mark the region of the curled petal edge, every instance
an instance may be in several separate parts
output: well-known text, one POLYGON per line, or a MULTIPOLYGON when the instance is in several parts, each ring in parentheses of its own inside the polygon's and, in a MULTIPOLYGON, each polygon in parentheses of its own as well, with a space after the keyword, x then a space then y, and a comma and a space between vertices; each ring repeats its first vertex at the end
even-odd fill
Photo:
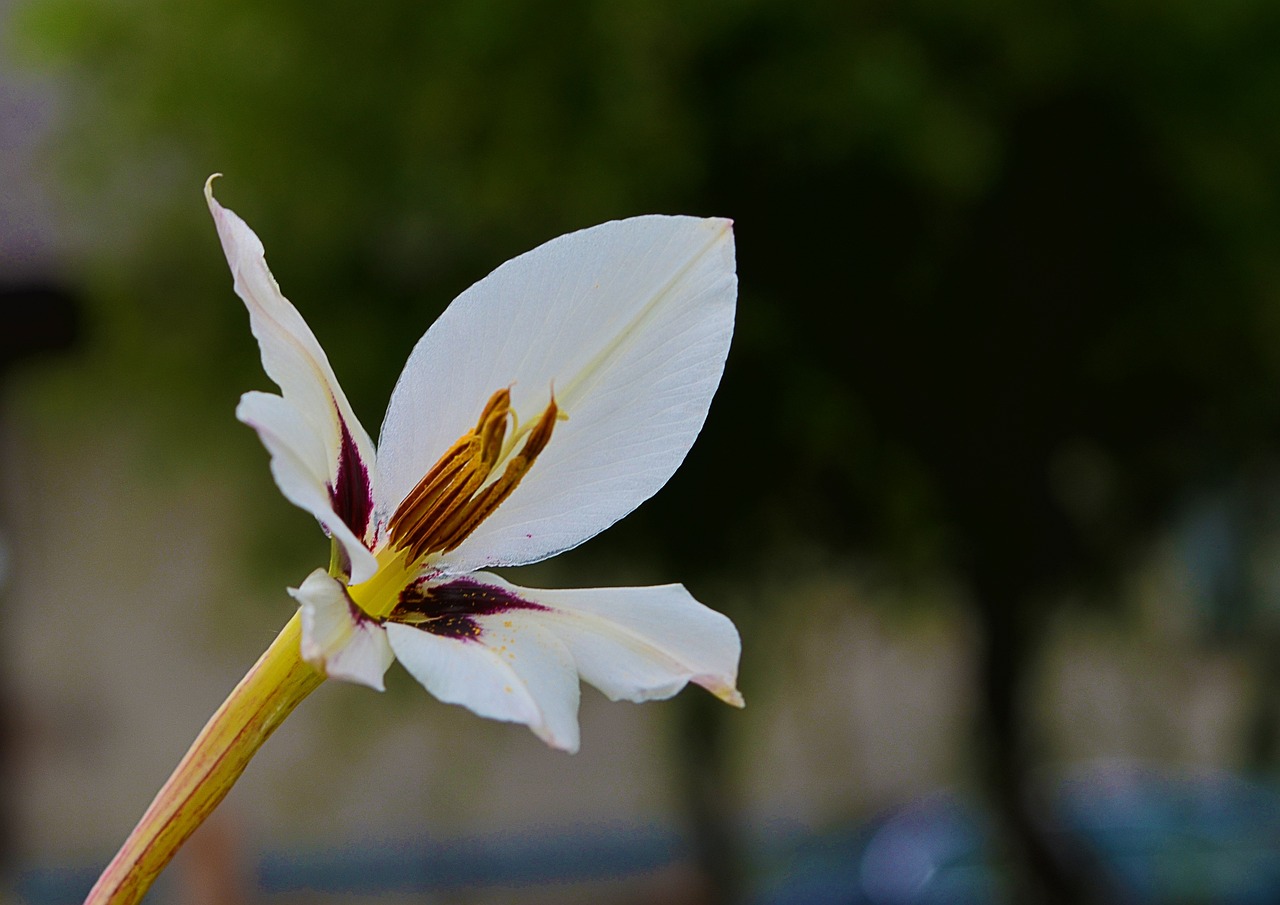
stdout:
POLYGON ((379 691, 384 691, 384 676, 394 657, 383 627, 359 611, 350 598, 344 586, 321 569, 317 569, 310 574, 297 589, 290 588, 289 593, 299 602, 301 615, 301 656, 308 663, 330 677, 366 685, 379 691))

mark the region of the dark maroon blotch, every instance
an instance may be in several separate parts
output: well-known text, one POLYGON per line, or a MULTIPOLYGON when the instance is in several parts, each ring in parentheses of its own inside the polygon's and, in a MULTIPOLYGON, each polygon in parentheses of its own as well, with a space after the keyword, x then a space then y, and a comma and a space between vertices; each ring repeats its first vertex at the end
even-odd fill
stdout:
POLYGON ((368 469, 344 420, 339 416, 341 437, 335 484, 329 487, 331 502, 335 512, 359 539, 364 539, 372 516, 373 501, 368 469))
POLYGON ((478 638, 482 631, 481 626, 475 621, 476 617, 495 615, 515 611, 546 611, 546 607, 523 599, 501 587, 484 583, 468 578, 459 578, 445 584, 431 585, 425 583, 412 585, 401 593, 399 603, 389 618, 390 621, 405 622, 435 635, 465 640, 478 638))

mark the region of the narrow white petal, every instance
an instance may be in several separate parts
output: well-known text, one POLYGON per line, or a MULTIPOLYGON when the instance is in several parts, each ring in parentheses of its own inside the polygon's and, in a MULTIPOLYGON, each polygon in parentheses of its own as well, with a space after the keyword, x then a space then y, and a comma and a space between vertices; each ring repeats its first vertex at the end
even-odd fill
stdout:
POLYGON ((543 412, 552 391, 567 420, 558 423, 548 446, 513 493, 446 561, 450 571, 463 572, 486 566, 532 562, 579 544, 629 512, 659 489, 681 463, 702 426, 720 378, 733 327, 736 282, 731 224, 724 220, 650 216, 608 223, 558 238, 503 265, 458 297, 415 347, 393 394, 380 439, 379 461, 387 502, 401 500, 456 438, 471 429, 492 392, 510 386, 514 411, 526 422, 543 412))
POLYGON ((396 658, 430 692, 444 702, 463 705, 483 717, 528 725, 547 745, 574 753, 579 747, 578 707, 580 691, 572 657, 561 642, 523 614, 507 614, 500 621, 486 624, 478 638, 464 638, 435 635, 411 626, 388 623, 385 629, 396 658))
POLYGON ((372 441, 352 411, 322 348, 296 308, 283 296, 267 266, 262 242, 239 216, 219 204, 212 195, 212 176, 204 190, 232 274, 235 290, 248 309, 251 330, 259 342, 264 368, 296 413, 297 428, 312 431, 324 452, 322 478, 335 500, 328 505, 349 522, 355 534, 370 543, 374 536, 370 517, 377 485, 372 441), (355 505, 343 504, 350 498, 357 500, 355 505))
POLYGON ((546 627, 569 648, 581 677, 614 700, 642 701, 669 698, 692 681, 729 703, 741 707, 744 701, 735 686, 742 643, 730 619, 698 602, 682 585, 564 590, 529 589, 515 586, 494 575, 480 572, 471 579, 500 587, 513 596, 547 609, 529 612, 526 617, 546 627))
POLYGON ((330 677, 367 685, 379 691, 384 690, 383 677, 394 658, 384 629, 376 622, 359 613, 342 584, 318 568, 307 577, 299 588, 288 590, 300 605, 302 616, 301 652, 304 659, 330 677))
POLYGON ((311 429, 305 417, 286 399, 273 394, 252 391, 243 395, 236 411, 237 418, 254 429, 269 453, 273 477, 285 498, 314 516, 331 536, 337 540, 347 555, 353 582, 360 582, 372 577, 378 568, 376 558, 335 511, 328 482, 328 453, 321 438, 311 429))

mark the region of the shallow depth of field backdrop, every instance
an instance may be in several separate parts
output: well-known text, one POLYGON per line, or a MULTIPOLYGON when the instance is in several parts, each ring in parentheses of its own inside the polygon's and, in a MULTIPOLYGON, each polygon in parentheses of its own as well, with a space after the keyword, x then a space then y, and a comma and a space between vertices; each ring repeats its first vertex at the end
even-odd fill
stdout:
POLYGON ((285 590, 328 556, 316 526, 275 492, 258 439, 232 416, 241 391, 268 387, 199 190, 219 170, 219 197, 256 227, 283 288, 308 319, 371 432, 411 345, 454 294, 504 260, 555 235, 604 220, 653 211, 734 217, 742 292, 735 344, 704 434, 670 486, 603 537, 520 578, 563 586, 680 581, 742 628, 744 713, 718 707, 698 689, 643 709, 584 692, 582 754, 551 753, 528 732, 437 703, 394 667, 386 695, 331 683, 290 718, 153 896, 162 902, 998 902, 1230 901, 1242 886, 1277 895, 1275 776, 1280 718, 1280 7, 1266 1, 1044 3, 460 0, 352 4, 241 0, 4 0, 0 5, 0 460, 3 513, 0 851, 13 897, 37 905, 76 901, 210 713, 293 609, 285 590), (1243 835, 1187 841, 1177 809, 1205 807, 1228 826, 1234 806, 1256 815, 1243 835), (920 826, 891 845, 880 834, 909 817, 920 826), (1115 832, 1082 832, 1104 810, 1115 832))

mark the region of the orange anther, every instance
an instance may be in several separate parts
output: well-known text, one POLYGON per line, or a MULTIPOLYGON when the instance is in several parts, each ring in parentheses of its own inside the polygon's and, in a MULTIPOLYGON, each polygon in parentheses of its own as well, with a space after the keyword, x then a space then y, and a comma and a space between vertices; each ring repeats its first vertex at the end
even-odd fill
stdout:
POLYGON ((447 552, 455 548, 510 495, 536 458, 549 443, 559 412, 554 397, 529 431, 521 448, 508 462, 501 475, 489 485, 484 484, 500 459, 510 416, 510 391, 502 388, 490 397, 474 429, 456 442, 402 501, 388 523, 389 538, 395 547, 408 551, 410 558, 416 560, 433 553, 447 552))

